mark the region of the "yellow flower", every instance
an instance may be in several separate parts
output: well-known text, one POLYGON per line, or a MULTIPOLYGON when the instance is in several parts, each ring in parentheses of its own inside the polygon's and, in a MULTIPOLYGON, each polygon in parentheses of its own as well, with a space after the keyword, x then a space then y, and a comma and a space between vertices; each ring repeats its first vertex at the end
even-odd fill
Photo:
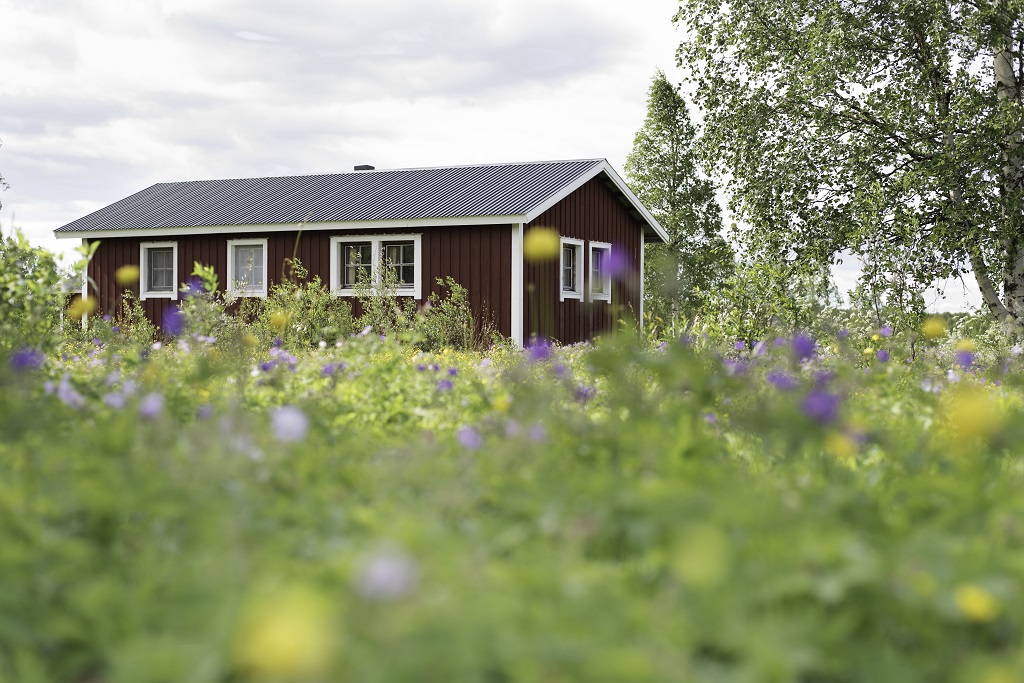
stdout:
POLYGON ((966 338, 959 341, 955 346, 955 350, 959 352, 975 352, 977 348, 975 343, 972 339, 966 338))
POLYGON ((864 348, 863 353, 865 355, 870 355, 874 353, 875 351, 871 346, 864 348))
POLYGON ((856 466, 856 455, 859 449, 859 445, 856 441, 845 434, 837 432, 831 432, 826 437, 824 443, 825 450, 831 455, 844 464, 850 466, 856 466))
POLYGON ((115 272, 115 279, 116 283, 122 286, 130 286, 138 283, 140 275, 140 270, 138 266, 128 264, 118 268, 115 272))
POLYGON ((291 587, 253 600, 244 611, 234 641, 233 658, 238 668, 262 677, 288 680, 322 675, 328 667, 332 653, 333 631, 329 606, 322 597, 305 588, 291 587))
POLYGON ((67 310, 69 318, 79 318, 85 315, 93 314, 97 307, 97 302, 95 298, 85 298, 77 297, 67 310))
POLYGON ((258 340, 255 336, 250 333, 246 333, 242 338, 241 341, 243 345, 249 347, 253 347, 258 344, 258 340))
POLYGON ((499 412, 505 412, 511 407, 512 399, 510 395, 506 393, 499 396, 494 400, 494 408, 499 412))
POLYGON ((924 337, 928 339, 937 339, 945 335, 946 331, 946 326, 944 320, 938 316, 931 316, 925 320, 922 326, 921 331, 924 337))
POLYGON ((960 611, 969 621, 980 622, 990 622, 998 615, 1000 607, 995 597, 986 589, 975 584, 960 584, 954 591, 954 602, 960 611))
POLYGON ((552 260, 559 256, 560 240, 557 230, 546 227, 534 227, 527 232, 524 239, 523 250, 525 259, 532 262, 542 262, 552 260))
POLYGON ((290 316, 287 312, 281 311, 275 311, 270 315, 269 324, 277 331, 283 330, 288 323, 290 316))
POLYGON ((949 431, 953 443, 962 446, 970 445, 975 439, 992 437, 1002 427, 1004 414, 1001 406, 983 389, 968 386, 950 394, 943 411, 944 424, 949 431))
POLYGON ((870 338, 874 341, 878 341, 880 338, 881 337, 877 334, 875 334, 870 338))

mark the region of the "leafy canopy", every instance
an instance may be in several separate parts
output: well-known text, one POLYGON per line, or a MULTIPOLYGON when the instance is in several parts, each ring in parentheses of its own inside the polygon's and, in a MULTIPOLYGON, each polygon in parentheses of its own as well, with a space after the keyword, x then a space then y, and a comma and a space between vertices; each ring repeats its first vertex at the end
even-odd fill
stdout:
POLYGON ((1020 106, 1022 0, 988 2, 933 0, 819 0, 683 0, 674 20, 686 34, 677 59, 695 83, 696 101, 705 115, 701 152, 732 180, 731 209, 751 227, 745 239, 753 253, 781 254, 798 263, 831 263, 844 248, 868 256, 905 280, 923 285, 973 269, 992 313, 1024 316, 1024 255, 1021 250, 1020 106))

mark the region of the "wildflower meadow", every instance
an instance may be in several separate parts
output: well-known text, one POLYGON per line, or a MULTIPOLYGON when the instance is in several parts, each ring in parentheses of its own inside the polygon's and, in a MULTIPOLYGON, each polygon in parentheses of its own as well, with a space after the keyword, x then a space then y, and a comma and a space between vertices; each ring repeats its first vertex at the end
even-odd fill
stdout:
MULTIPOLYGON (((1006 682, 1024 679, 1024 480, 1024 356, 1019 345, 971 318, 926 318, 913 326, 868 326, 783 332, 756 339, 644 336, 627 326, 590 344, 427 348, 416 335, 355 326, 326 339, 293 329, 306 321, 276 309, 247 322, 211 315, 209 296, 187 301, 171 333, 143 334, 131 317, 65 321, 47 333, 6 334, 0 357, 0 679, 25 682, 452 681, 1006 682)), ((13 304, 0 324, 18 325, 13 304)))

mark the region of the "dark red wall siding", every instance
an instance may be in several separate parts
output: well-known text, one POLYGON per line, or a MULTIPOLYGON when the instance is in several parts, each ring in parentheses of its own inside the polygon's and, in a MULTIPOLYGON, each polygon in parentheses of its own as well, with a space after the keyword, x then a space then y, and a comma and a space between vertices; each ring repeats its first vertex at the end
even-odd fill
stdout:
POLYGON ((584 240, 584 290, 589 293, 590 255, 590 241, 611 243, 613 250, 624 255, 629 267, 625 275, 613 281, 611 303, 570 300, 559 302, 560 282, 557 259, 550 262, 537 264, 527 262, 524 271, 524 342, 535 334, 567 343, 573 343, 589 339, 613 328, 618 319, 635 319, 639 316, 641 296, 641 239, 643 225, 619 199, 618 194, 609 187, 602 174, 588 182, 526 226, 526 232, 537 225, 556 228, 561 236, 584 240))
MULTIPOLYGON (((140 243, 144 241, 177 241, 178 279, 184 281, 190 276, 195 261, 213 266, 220 278, 221 290, 226 286, 227 240, 250 237, 267 238, 268 275, 271 284, 282 279, 284 260, 294 255, 309 270, 309 280, 318 275, 326 287, 330 285, 330 237, 353 233, 341 231, 308 230, 301 233, 289 232, 138 237, 112 237, 103 239, 89 267, 89 275, 97 286, 90 287, 91 295, 98 298, 99 314, 117 314, 124 288, 115 283, 114 272, 125 264, 140 265, 140 243)), ((478 321, 489 320, 503 335, 511 335, 511 225, 487 225, 362 231, 357 234, 422 234, 422 268, 424 300, 433 292, 447 294, 435 281, 449 275, 468 290, 471 305, 478 321)), ((170 299, 148 299, 142 303, 150 320, 159 325, 166 310, 178 304, 170 299)), ((129 288, 137 298, 140 289, 137 283, 129 288)))

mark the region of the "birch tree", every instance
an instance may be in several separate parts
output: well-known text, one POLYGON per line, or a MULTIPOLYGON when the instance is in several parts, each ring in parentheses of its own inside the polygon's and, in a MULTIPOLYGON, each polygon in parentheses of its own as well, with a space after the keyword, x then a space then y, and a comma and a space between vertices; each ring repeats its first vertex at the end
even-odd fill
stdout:
POLYGON ((1024 241, 1022 237, 1022 102, 1023 0, 681 0, 675 20, 686 36, 676 56, 696 85, 696 102, 704 112, 703 156, 731 177, 731 209, 750 226, 745 242, 751 250, 781 253, 799 263, 833 262, 841 251, 883 250, 900 277, 925 285, 942 278, 974 273, 988 312, 1019 323, 1024 317, 1024 241))

